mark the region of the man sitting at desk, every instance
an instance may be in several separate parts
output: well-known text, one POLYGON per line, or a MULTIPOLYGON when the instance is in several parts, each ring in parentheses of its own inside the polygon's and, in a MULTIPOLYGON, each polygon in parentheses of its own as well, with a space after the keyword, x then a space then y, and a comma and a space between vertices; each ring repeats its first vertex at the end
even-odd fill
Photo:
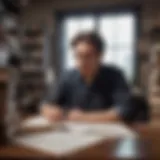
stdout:
POLYGON ((126 82, 121 72, 116 68, 109 66, 105 66, 101 64, 101 59, 103 52, 104 46, 103 42, 101 38, 97 33, 91 32, 86 33, 84 32, 76 35, 71 44, 73 48, 76 65, 75 69, 65 73, 60 79, 58 84, 56 85, 56 89, 53 90, 54 93, 48 97, 41 107, 41 113, 48 119, 52 121, 57 121, 65 119, 73 121, 90 122, 111 122, 116 121, 127 120, 132 114, 128 103, 130 95, 130 92, 126 82))

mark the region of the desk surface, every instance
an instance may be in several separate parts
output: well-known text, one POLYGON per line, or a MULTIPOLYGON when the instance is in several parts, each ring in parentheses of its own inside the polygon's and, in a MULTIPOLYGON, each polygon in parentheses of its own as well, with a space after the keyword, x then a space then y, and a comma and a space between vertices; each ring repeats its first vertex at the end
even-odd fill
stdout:
MULTIPOLYGON (((39 151, 27 148, 20 147, 13 145, 8 145, 0 147, 0 159, 3 158, 15 158, 28 159, 32 158, 37 159, 82 159, 92 159, 96 160, 97 159, 106 160, 107 158, 111 159, 112 155, 112 150, 116 144, 117 144, 118 140, 112 139, 113 140, 109 139, 111 140, 107 140, 93 146, 80 150, 74 154, 63 157, 55 157, 54 155, 50 155, 45 153, 39 152, 39 151)), ((144 144, 145 148, 145 152, 147 155, 147 159, 160 159, 160 127, 152 127, 148 126, 147 128, 139 129, 137 130, 140 135, 140 141, 144 144)))

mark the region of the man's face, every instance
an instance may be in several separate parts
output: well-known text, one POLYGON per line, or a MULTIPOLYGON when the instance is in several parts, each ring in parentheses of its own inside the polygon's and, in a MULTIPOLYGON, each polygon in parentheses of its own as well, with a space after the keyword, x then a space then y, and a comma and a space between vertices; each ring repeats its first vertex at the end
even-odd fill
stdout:
POLYGON ((100 63, 100 53, 97 53, 97 51, 95 47, 91 44, 84 42, 80 42, 75 46, 74 50, 75 54, 74 52, 76 62, 76 66, 83 75, 88 76, 92 74, 99 65, 100 63))

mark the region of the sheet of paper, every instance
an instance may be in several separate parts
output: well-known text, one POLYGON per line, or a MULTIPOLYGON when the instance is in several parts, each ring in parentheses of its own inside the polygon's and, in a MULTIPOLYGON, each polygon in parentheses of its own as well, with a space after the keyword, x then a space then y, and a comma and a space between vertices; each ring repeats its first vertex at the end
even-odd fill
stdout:
POLYGON ((102 138, 103 137, 95 136, 84 135, 73 133, 68 132, 68 133, 58 131, 56 132, 51 132, 40 134, 34 134, 22 137, 17 138, 16 141, 16 142, 25 146, 29 147, 46 152, 51 153, 58 156, 58 155, 62 155, 71 153, 79 149, 95 143, 101 140, 102 138))
POLYGON ((137 136, 136 133, 127 128, 125 125, 119 123, 107 124, 95 124, 91 123, 93 124, 80 123, 66 122, 65 125, 70 131, 82 134, 96 135, 100 136, 104 136, 108 138, 113 137, 133 137, 137 136))
POLYGON ((52 124, 46 119, 41 116, 37 116, 32 118, 27 119, 24 121, 23 122, 21 125, 22 128, 35 128, 38 127, 36 128, 41 127, 51 126, 54 124, 52 124))
POLYGON ((72 153, 75 151, 85 147, 90 146, 104 139, 115 137, 132 137, 136 135, 124 126, 117 124, 89 124, 69 123, 67 122, 63 124, 67 129, 68 130, 59 129, 42 133, 31 134, 20 136, 15 139, 16 142, 25 146, 37 149, 37 150, 41 150, 49 153, 53 153, 55 155, 62 155, 72 153))

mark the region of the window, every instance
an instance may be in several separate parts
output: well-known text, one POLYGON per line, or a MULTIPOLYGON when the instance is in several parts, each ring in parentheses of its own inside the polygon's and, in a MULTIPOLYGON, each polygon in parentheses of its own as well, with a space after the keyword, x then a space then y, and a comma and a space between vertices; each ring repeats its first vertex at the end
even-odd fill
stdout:
POLYGON ((111 13, 107 14, 107 13, 96 15, 97 14, 91 15, 93 14, 73 15, 69 15, 64 17, 61 24, 62 24, 62 32, 61 32, 63 39, 62 46, 63 50, 64 64, 63 62, 65 68, 69 68, 74 66, 74 60, 72 50, 70 44, 70 42, 72 38, 77 32, 85 30, 85 31, 89 30, 97 30, 106 42, 106 46, 107 46, 104 52, 103 63, 109 63, 113 65, 120 67, 122 71, 123 69, 124 74, 129 81, 132 82, 134 77, 135 52, 136 30, 136 15, 130 12, 125 13, 121 13, 113 14, 111 13))

